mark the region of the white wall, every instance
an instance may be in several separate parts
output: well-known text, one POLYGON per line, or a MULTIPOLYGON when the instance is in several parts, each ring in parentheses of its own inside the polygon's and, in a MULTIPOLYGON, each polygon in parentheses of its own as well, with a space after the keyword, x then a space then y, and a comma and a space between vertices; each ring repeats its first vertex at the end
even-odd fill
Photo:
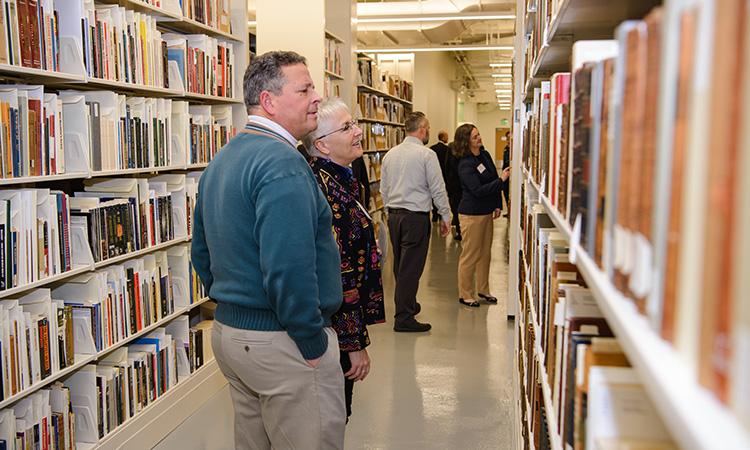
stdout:
POLYGON ((413 109, 421 111, 425 113, 430 122, 431 129, 430 146, 437 141, 437 135, 440 130, 447 130, 451 140, 456 127, 456 92, 452 89, 450 84, 455 72, 455 64, 453 60, 446 52, 421 52, 415 54, 414 77, 414 102, 413 109))
POLYGON ((485 148, 490 154, 494 154, 495 148, 495 128, 511 128, 511 111, 501 111, 496 107, 491 107, 493 108, 486 112, 486 108, 480 108, 476 116, 476 120, 473 122, 480 132, 485 148), (508 125, 502 125, 502 119, 508 119, 508 125))

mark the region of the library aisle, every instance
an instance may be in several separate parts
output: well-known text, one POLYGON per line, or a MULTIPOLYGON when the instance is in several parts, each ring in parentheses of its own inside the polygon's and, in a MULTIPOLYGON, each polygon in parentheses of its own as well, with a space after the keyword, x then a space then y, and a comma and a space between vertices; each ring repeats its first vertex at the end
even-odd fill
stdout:
POLYGON ((393 288, 394 284, 390 265, 383 271, 389 323, 370 327, 372 344, 369 350, 373 365, 371 374, 364 382, 355 385, 353 415, 347 428, 346 449, 514 449, 513 374, 513 323, 506 320, 507 272, 507 220, 499 219, 495 221, 491 277, 492 293, 500 299, 497 305, 468 308, 458 304, 456 270, 460 246, 449 237, 444 239, 433 229, 428 260, 420 283, 419 300, 423 308, 418 320, 430 322, 434 328, 427 334, 394 333, 392 329, 393 288))

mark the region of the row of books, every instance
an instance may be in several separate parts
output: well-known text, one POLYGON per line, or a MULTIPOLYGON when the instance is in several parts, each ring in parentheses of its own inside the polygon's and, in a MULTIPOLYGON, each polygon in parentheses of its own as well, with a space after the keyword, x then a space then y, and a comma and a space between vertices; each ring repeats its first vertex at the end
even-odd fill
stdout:
POLYGON ((380 192, 380 181, 376 181, 371 184, 370 206, 369 204, 367 208, 371 211, 384 207, 384 204, 382 199, 382 195, 380 192))
POLYGON ((106 351, 125 339, 162 320, 176 311, 202 299, 196 297, 191 283, 194 276, 187 245, 181 245, 94 272, 84 274, 49 289, 36 289, 24 295, 10 298, 0 303, 0 371, 0 395, 6 399, 74 364, 81 357, 106 351))
POLYGON ((382 153, 369 153, 363 155, 363 158, 370 182, 375 182, 380 180, 381 176, 382 159, 383 155, 382 153))
POLYGON ((542 48, 546 42, 548 31, 551 21, 556 15, 563 0, 527 0, 527 11, 536 11, 532 16, 533 21, 527 24, 527 50, 525 55, 526 59, 525 62, 526 68, 525 73, 528 77, 533 76, 532 70, 542 48))
MULTIPOLYGON (((136 12, 116 5, 100 4, 86 0, 5 0, 0 15, 0 25, 3 29, 0 35, 0 63, 85 75, 91 78, 125 83, 174 89, 196 94, 233 97, 234 71, 234 50, 232 45, 205 35, 180 35, 157 30, 157 19, 153 16, 136 12)), ((227 8, 221 0, 219 9, 227 8)))
POLYGON ((172 33, 165 33, 163 37, 167 51, 169 87, 191 93, 233 98, 234 92, 235 69, 234 64, 235 59, 233 45, 218 39, 201 34, 191 35, 184 35, 172 33))
POLYGON ((324 57, 324 64, 325 70, 341 76, 342 72, 341 43, 334 39, 326 36, 325 40, 324 57))
POLYGON ((363 131, 362 145, 365 151, 377 151, 386 150, 401 143, 405 137, 405 130, 402 126, 386 125, 378 123, 372 123, 364 122, 360 124, 363 131))
POLYGON ((336 97, 341 97, 341 81, 329 76, 328 74, 325 74, 323 81, 323 98, 336 97))
POLYGON ((407 114, 411 112, 411 108, 398 101, 390 100, 376 94, 360 91, 358 94, 359 115, 363 118, 393 122, 398 123, 404 123, 407 114))
POLYGON ((0 191, 0 291, 22 286, 81 267, 181 238, 187 238, 191 232, 199 173, 194 172, 186 174, 168 174, 145 178, 87 180, 83 192, 75 192, 72 198, 65 193, 48 189, 32 188, 0 191))
POLYGON ((573 47, 572 72, 556 74, 534 92, 534 103, 528 112, 524 148, 525 165, 536 182, 543 185, 551 203, 574 229, 580 229, 580 245, 609 278, 616 289, 631 300, 663 338, 673 343, 703 384, 734 409, 750 428, 750 407, 741 385, 748 367, 741 354, 749 327, 746 297, 746 271, 742 262, 743 251, 750 246, 743 225, 748 224, 748 188, 739 177, 750 159, 741 149, 747 140, 743 125, 750 116, 743 105, 744 85, 734 83, 747 73, 749 58, 740 59, 750 35, 737 21, 748 12, 743 2, 702 0, 699 6, 670 10, 671 19, 660 9, 653 10, 644 20, 624 21, 615 32, 616 40, 576 42, 573 47), (675 65, 663 65, 663 46, 669 44, 676 57, 675 65), (667 40, 663 30, 669 19, 678 24, 675 40, 667 40), (711 80, 696 86, 696 79, 711 80))
MULTIPOLYGON (((168 174, 145 178, 86 180, 83 192, 76 192, 70 200, 71 220, 71 233, 76 240, 81 240, 80 233, 85 233, 91 254, 79 259, 98 262, 188 236, 189 223, 192 223, 193 211, 197 194, 197 181, 199 173, 184 174, 168 174)), ((85 251, 75 247, 74 251, 85 251)))
POLYGON ((569 249, 567 242, 543 208, 524 192, 522 209, 523 227, 521 256, 518 276, 523 326, 519 329, 519 342, 523 343, 526 359, 520 362, 526 369, 522 389, 532 409, 532 432, 537 449, 548 448, 544 432, 559 436, 563 447, 579 449, 620 448, 624 445, 639 445, 655 449, 675 449, 671 438, 643 386, 618 344, 592 293, 588 289, 576 266, 568 261, 569 249), (548 399, 544 398, 544 387, 548 387, 548 399), (545 409, 544 426, 542 416, 545 409))
POLYGON ((5 0, 1 3, 2 9, 0 13, 0 63, 47 70, 59 71, 60 42, 59 37, 58 10, 62 5, 62 0, 5 0))
POLYGON ((166 46, 156 25, 156 20, 153 16, 132 11, 116 5, 96 4, 92 1, 74 2, 59 14, 67 21, 74 12, 80 12, 82 31, 82 56, 87 75, 91 77, 134 84, 162 87, 169 87, 166 62, 167 56, 166 46), (81 11, 75 11, 78 7, 82 7, 81 11))
POLYGON ((73 409, 76 416, 75 425, 76 444, 94 444, 167 393, 179 383, 187 379, 198 369, 204 365, 205 357, 210 355, 207 345, 210 341, 210 332, 212 321, 202 321, 191 328, 188 316, 184 315, 175 319, 165 327, 158 328, 146 336, 138 339, 128 346, 117 349, 97 363, 84 366, 65 380, 64 385, 70 389, 73 409))
POLYGON ((376 62, 368 57, 359 57, 357 61, 358 65, 358 84, 362 84, 384 92, 407 101, 411 102, 413 97, 413 83, 402 79, 397 75, 392 75, 387 71, 381 70, 376 62))
POLYGON ((187 102, 158 98, 130 97, 110 91, 62 91, 58 93, 46 92, 43 85, 0 85, 0 175, 4 178, 51 175, 80 172, 85 173, 128 169, 168 167, 207 162, 234 134, 231 105, 191 105, 187 102))
POLYGON ((76 446, 76 415, 73 411, 71 389, 59 382, 57 382, 48 388, 40 390, 21 400, 12 407, 0 411, 0 448, 11 450, 37 449, 60 450, 74 450, 76 446))
MULTIPOLYGON (((182 11, 183 17, 194 20, 226 33, 232 34, 231 19, 230 21, 231 13, 229 6, 229 1, 225 0, 178 0, 182 7, 182 11)), ((161 1, 159 0, 149 0, 152 1, 161 1)))

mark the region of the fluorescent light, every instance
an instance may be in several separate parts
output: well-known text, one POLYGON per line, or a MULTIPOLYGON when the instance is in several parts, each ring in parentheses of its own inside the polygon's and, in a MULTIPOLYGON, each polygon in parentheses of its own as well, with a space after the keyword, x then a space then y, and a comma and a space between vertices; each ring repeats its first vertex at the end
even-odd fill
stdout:
POLYGON ((494 78, 512 78, 512 74, 497 74, 493 73, 491 76, 494 78))
POLYGON ((430 22, 443 21, 466 20, 515 20, 516 16, 513 14, 490 14, 484 13, 476 14, 466 13, 464 14, 421 14, 399 15, 390 15, 357 17, 357 23, 385 23, 408 22, 430 22))
POLYGON ((501 94, 511 94, 512 92, 512 90, 510 89, 496 89, 495 92, 501 94))
POLYGON ((248 27, 257 27, 257 21, 248 21, 247 23, 248 27))
POLYGON ((402 48, 386 48, 364 49, 357 50, 358 52, 365 53, 402 53, 425 52, 448 51, 487 51, 489 50, 512 51, 514 46, 487 45, 465 46, 457 46, 445 45, 443 46, 420 47, 402 48))
POLYGON ((494 85, 497 86, 512 86, 512 82, 494 82, 494 85))
POLYGON ((512 63, 491 63, 488 65, 492 68, 508 68, 512 67, 512 63))

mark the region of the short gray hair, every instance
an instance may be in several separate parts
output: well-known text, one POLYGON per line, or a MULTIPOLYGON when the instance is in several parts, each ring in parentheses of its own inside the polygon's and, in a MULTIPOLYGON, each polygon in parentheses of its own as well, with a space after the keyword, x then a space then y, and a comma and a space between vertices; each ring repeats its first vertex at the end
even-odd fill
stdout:
POLYGON ((260 105, 260 94, 264 91, 268 91, 277 95, 281 94, 282 89, 285 83, 285 79, 282 70, 283 67, 299 64, 306 64, 306 59, 297 53, 292 51, 271 51, 263 54, 252 59, 245 72, 243 80, 244 97, 244 101, 247 111, 260 105))
POLYGON ((339 97, 330 97, 318 105, 317 116, 318 124, 317 128, 303 139, 303 143, 311 156, 321 156, 319 151, 315 147, 314 143, 319 137, 332 131, 339 125, 337 124, 331 124, 333 120, 341 111, 350 112, 348 107, 339 97))
POLYGON ((426 119, 425 113, 419 111, 415 111, 408 114, 405 123, 405 131, 408 133, 412 133, 417 131, 426 119))

